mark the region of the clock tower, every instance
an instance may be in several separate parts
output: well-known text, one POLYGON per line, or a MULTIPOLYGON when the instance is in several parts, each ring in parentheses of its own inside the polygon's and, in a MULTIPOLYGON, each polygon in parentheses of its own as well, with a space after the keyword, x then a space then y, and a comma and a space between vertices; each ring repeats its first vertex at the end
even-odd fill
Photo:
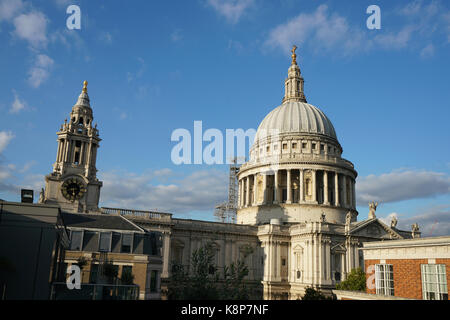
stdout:
POLYGON ((52 204, 58 204, 64 211, 84 213, 95 212, 99 211, 98 204, 102 182, 97 179, 96 174, 96 161, 97 151, 100 140, 97 125, 92 126, 93 118, 93 113, 90 104, 90 100, 87 91, 87 81, 84 81, 82 91, 71 111, 69 121, 65 120, 57 134, 58 146, 56 160, 53 166, 53 172, 45 177, 46 181, 45 191, 41 192, 40 202, 52 204))

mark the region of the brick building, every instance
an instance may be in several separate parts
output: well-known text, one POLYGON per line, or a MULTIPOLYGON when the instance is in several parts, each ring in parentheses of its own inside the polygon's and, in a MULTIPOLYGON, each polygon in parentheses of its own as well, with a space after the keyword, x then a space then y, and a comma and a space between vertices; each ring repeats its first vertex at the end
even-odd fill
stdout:
POLYGON ((403 240, 383 241, 364 243, 362 248, 367 282, 367 293, 380 295, 429 300, 448 300, 449 291, 448 286, 450 279, 450 236, 440 237, 420 238, 403 240))

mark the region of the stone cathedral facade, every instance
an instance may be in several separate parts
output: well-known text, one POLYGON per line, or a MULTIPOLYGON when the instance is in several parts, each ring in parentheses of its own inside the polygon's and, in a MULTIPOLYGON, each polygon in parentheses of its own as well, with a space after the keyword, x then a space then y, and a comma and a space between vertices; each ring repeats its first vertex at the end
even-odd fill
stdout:
POLYGON ((69 121, 65 121, 58 132, 58 144, 56 160, 51 173, 46 176, 46 187, 41 194, 40 202, 58 204, 63 211, 69 212, 108 215, 120 215, 144 230, 160 234, 162 265, 159 276, 162 289, 170 277, 171 265, 176 262, 184 265, 188 271, 192 253, 208 241, 212 241, 216 252, 215 262, 220 271, 232 262, 244 257, 249 270, 248 280, 263 299, 299 299, 307 287, 312 287, 329 293, 353 269, 363 265, 360 248, 363 242, 370 241, 410 238, 420 236, 416 226, 413 232, 397 230, 395 220, 389 226, 375 217, 376 204, 371 202, 369 219, 357 222, 355 187, 356 171, 351 162, 341 157, 343 150, 332 123, 320 109, 308 103, 304 91, 304 80, 297 62, 294 45, 291 64, 285 84, 285 92, 282 104, 269 113, 259 125, 254 143, 250 150, 249 161, 241 166, 238 174, 239 198, 236 224, 172 218, 172 214, 140 210, 98 207, 102 182, 96 178, 96 160, 100 139, 97 125, 93 126, 93 113, 88 95, 86 81, 80 95, 70 114, 69 121), (253 249, 251 255, 245 255, 249 247, 253 249))

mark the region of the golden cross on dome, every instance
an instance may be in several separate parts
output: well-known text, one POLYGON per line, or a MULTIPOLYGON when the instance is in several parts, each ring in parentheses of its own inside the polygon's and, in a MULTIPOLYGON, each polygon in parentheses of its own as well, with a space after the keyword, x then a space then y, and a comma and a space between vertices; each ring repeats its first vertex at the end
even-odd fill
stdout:
POLYGON ((296 52, 297 46, 295 45, 293 45, 293 47, 291 51, 292 53, 292 57, 291 55, 292 59, 292 64, 296 64, 296 55, 295 50, 296 52))
POLYGON ((87 88, 88 82, 85 80, 83 83, 83 87, 82 91, 85 93, 87 93, 87 88))

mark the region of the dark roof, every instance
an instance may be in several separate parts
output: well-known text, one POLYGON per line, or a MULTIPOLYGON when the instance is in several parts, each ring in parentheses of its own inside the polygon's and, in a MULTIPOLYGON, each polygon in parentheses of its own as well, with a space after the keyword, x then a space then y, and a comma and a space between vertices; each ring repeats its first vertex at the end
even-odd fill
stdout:
POLYGON ((69 228, 71 227, 75 228, 86 228, 99 229, 118 230, 143 231, 137 227, 130 222, 128 220, 117 215, 101 214, 88 214, 72 213, 62 212, 62 217, 66 226, 69 228))

